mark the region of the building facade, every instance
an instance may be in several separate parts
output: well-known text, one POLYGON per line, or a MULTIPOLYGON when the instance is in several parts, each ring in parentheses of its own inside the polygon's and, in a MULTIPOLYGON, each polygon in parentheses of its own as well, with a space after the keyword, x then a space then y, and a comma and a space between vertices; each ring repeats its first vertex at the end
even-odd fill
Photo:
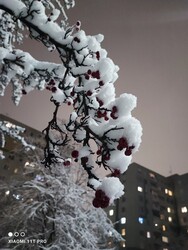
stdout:
POLYGON ((110 206, 107 210, 109 217, 115 224, 117 229, 125 239, 118 248, 121 250, 125 249, 128 250, 188 250, 188 197, 187 193, 188 187, 188 174, 180 175, 174 175, 169 177, 165 177, 138 164, 132 163, 126 172, 122 175, 121 180, 125 187, 125 195, 118 200, 114 206, 110 206))
MULTIPOLYGON (((0 181, 10 182, 25 179, 24 173, 25 169, 29 163, 28 160, 28 156, 34 152, 32 152, 23 150, 23 146, 20 141, 18 141, 14 139, 9 136, 5 136, 5 146, 2 148, 0 147, 0 149, 5 157, 4 159, 0 160, 0 181)), ((19 126, 25 129, 24 133, 20 133, 21 136, 30 144, 31 144, 39 149, 40 149, 44 148, 45 144, 44 136, 41 132, 34 129, 4 115, 0 114, 0 121, 6 121, 7 123, 7 127, 11 127, 15 125, 19 126)), ((0 145, 1 145, 1 137, 0 139, 0 145)))

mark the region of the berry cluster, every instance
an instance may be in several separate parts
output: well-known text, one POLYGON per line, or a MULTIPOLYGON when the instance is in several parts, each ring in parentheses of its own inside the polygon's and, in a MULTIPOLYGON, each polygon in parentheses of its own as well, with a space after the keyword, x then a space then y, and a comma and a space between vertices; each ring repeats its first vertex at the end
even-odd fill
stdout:
POLYGON ((56 84, 54 80, 52 78, 48 84, 47 83, 46 89, 50 91, 52 91, 52 93, 55 93, 57 91, 57 87, 54 85, 56 84))
POLYGON ((100 74, 99 70, 95 71, 92 72, 90 69, 86 72, 88 73, 85 75, 85 79, 89 80, 90 77, 98 79, 100 79, 100 74))
POLYGON ((118 118, 117 111, 118 113, 118 109, 117 106, 113 106, 112 109, 111 114, 110 115, 112 119, 117 119, 118 118))
POLYGON ((81 26, 81 22, 79 21, 77 21, 76 24, 76 31, 78 32, 80 30, 81 26))
POLYGON ((109 197, 107 197, 105 193, 103 192, 105 191, 103 191, 99 189, 99 191, 98 189, 95 193, 95 197, 93 201, 93 206, 97 208, 101 207, 102 208, 106 208, 109 204, 110 200, 109 197))
POLYGON ((78 37, 74 37, 74 41, 78 43, 80 43, 80 39, 78 37))
POLYGON ((126 156, 130 156, 132 154, 132 150, 136 147, 132 146, 129 146, 127 141, 126 138, 122 137, 121 137, 118 142, 117 149, 121 151, 121 150, 126 149, 125 152, 125 154, 126 156))
POLYGON ((100 118, 104 118, 106 122, 107 121, 109 120, 109 119, 107 115, 107 111, 105 110, 106 111, 98 110, 97 113, 97 117, 100 118))
POLYGON ((28 94, 27 93, 25 89, 22 89, 22 94, 24 95, 28 94))

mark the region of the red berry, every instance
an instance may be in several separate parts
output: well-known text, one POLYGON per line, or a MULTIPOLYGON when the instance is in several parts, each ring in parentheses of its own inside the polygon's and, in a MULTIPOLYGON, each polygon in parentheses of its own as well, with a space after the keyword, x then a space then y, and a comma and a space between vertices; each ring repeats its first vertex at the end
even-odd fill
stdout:
POLYGON ((95 198, 92 203, 93 203, 93 206, 97 208, 101 207, 100 206, 100 201, 95 198))
POLYGON ((92 95, 92 91, 88 90, 86 94, 87 96, 91 96, 92 95))
POLYGON ((51 20, 51 18, 46 19, 50 22, 51 20))
POLYGON ((115 115, 116 114, 112 112, 111 115, 110 113, 111 118, 116 119, 119 117, 115 115))
POLYGON ((98 61, 100 58, 100 54, 98 50, 96 53, 96 57, 98 61))
POLYGON ((99 110, 97 112, 97 116, 98 118, 102 118, 103 117, 103 113, 99 110))
POLYGON ((122 137, 121 137, 118 142, 119 142, 119 146, 123 148, 128 148, 128 144, 126 138, 122 137))
POLYGON ((82 164, 86 164, 88 161, 88 157, 82 157, 81 160, 82 164))
POLYGON ((101 150, 99 148, 96 153, 98 155, 102 154, 101 153, 101 150))
POLYGON ((69 102, 67 102, 68 106, 70 106, 72 104, 69 100, 69 102))
POLYGON ((132 150, 129 148, 127 149, 126 150, 124 154, 127 156, 130 156, 132 154, 132 150))
POLYGON ((105 162, 106 161, 110 160, 110 154, 108 152, 104 157, 105 162))
POLYGON ((116 169, 115 169, 113 173, 110 175, 114 177, 119 177, 120 175, 120 170, 116 169))
POLYGON ((56 87, 52 87, 51 91, 54 93, 56 92, 57 88, 56 87))
POLYGON ((96 189, 95 196, 97 199, 102 199, 102 198, 105 194, 102 190, 98 189, 97 191, 96 189))
POLYGON ((108 207, 110 199, 106 196, 104 196, 101 202, 100 206, 101 208, 105 208, 108 207))
POLYGON ((22 94, 25 95, 28 93, 24 90, 26 89, 22 89, 22 94))
POLYGON ((74 106, 77 102, 78 100, 76 97, 73 101, 74 106))
POLYGON ((103 81, 99 81, 99 86, 103 86, 104 84, 104 82, 103 81))
POLYGON ((76 150, 73 150, 71 155, 72 155, 73 158, 78 158, 79 154, 80 153, 76 150))
POLYGON ((80 43, 80 39, 78 37, 74 37, 74 41, 78 43, 80 43))
POLYGON ((122 149, 123 151, 123 147, 118 144, 117 149, 121 151, 122 149))
POLYGON ((55 82, 52 78, 49 83, 49 85, 55 85, 55 82))
POLYGON ((90 77, 87 73, 85 76, 86 81, 87 79, 88 81, 90 77))
POLYGON ((98 71, 95 72, 96 74, 95 78, 100 79, 100 72, 98 71))
POLYGON ((91 73, 93 74, 91 74, 93 78, 100 79, 100 72, 98 71, 94 72, 91 73))
POLYGON ((91 75, 92 73, 93 72, 89 69, 87 72, 87 74, 91 75))
POLYGON ((81 24, 80 20, 79 22, 78 20, 76 23, 76 26, 80 26, 81 24))
POLYGON ((118 111, 117 106, 113 106, 112 109, 113 114, 114 113, 118 111))
POLYGON ((104 104, 102 100, 101 100, 97 97, 96 99, 101 107, 102 106, 104 105, 104 104))
POLYGON ((109 201, 110 201, 109 197, 106 196, 105 192, 99 189, 100 190, 96 190, 95 197, 94 201, 93 199, 93 204, 95 207, 99 207, 104 208, 108 206, 109 205, 109 201))

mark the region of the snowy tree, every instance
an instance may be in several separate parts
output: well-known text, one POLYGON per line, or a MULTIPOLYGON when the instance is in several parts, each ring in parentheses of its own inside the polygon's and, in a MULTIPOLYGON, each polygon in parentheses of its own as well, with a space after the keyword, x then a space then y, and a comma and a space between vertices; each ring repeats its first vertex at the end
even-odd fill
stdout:
POLYGON ((0 218, 1 222, 0 233, 1 237, 0 242, 1 247, 15 249, 31 249, 72 250, 113 249, 118 242, 123 240, 117 231, 113 227, 105 212, 101 209, 93 208, 91 204, 91 192, 84 183, 84 170, 69 161, 64 165, 56 163, 51 169, 42 167, 38 161, 39 156, 35 150, 35 154, 31 154, 30 162, 26 162, 24 170, 25 182, 23 180, 8 184, 5 182, 0 184, 1 204, 1 213, 0 218), (19 232, 19 237, 15 237, 15 232, 19 232), (18 240, 24 240, 21 242, 15 242, 18 240))
MULTIPOLYGON (((75 25, 69 26, 57 22, 62 9, 59 5, 59 1, 54 1, 56 5, 49 0, 0 0, 0 35, 1 39, 0 58, 1 63, 0 84, 0 92, 3 97, 7 84, 11 83, 13 87, 13 100, 17 106, 21 99, 22 95, 26 95, 31 91, 35 89, 41 90, 48 89, 51 93, 51 100, 54 104, 55 108, 52 119, 44 130, 46 141, 45 153, 43 163, 44 165, 52 170, 53 164, 65 164, 67 160, 59 154, 57 147, 61 146, 63 147, 68 144, 67 133, 71 132, 75 141, 81 145, 80 150, 73 150, 71 162, 75 161, 79 163, 87 173, 88 177, 88 186, 95 190, 95 197, 93 201, 94 206, 103 208, 113 203, 114 200, 121 197, 124 193, 124 187, 119 180, 119 175, 125 172, 132 159, 132 154, 138 150, 141 142, 142 128, 140 122, 132 116, 131 112, 136 106, 136 97, 131 94, 125 93, 116 98, 114 84, 118 77, 117 73, 119 69, 107 55, 107 51, 101 47, 101 43, 104 37, 100 34, 92 36, 86 34, 81 28, 81 22, 77 21, 75 25), (51 51, 57 50, 62 62, 61 64, 39 61, 35 59, 28 53, 16 48, 14 41, 20 42, 23 37, 21 30, 25 27, 28 28, 31 38, 35 39, 41 42, 51 51), (63 104, 67 104, 73 107, 69 120, 63 125, 59 124, 57 118, 59 109, 63 108, 63 104), (103 178, 97 175, 94 169, 97 165, 111 171, 112 176, 103 178)), ((66 0, 64 3, 74 3, 66 0)))

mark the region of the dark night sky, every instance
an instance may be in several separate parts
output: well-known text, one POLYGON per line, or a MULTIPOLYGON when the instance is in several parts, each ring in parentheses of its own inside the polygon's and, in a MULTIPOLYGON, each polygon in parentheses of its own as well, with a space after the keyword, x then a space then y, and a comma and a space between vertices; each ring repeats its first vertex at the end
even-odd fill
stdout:
MULTIPOLYGON (((188 100, 187 96, 188 92, 188 0, 183 0, 77 0, 75 8, 67 12, 70 25, 78 20, 82 21, 82 28, 90 35, 101 33, 105 35, 103 46, 108 52, 109 57, 120 67, 119 78, 116 83, 117 96, 124 92, 131 93, 137 96, 138 100, 138 107, 134 110, 133 115, 140 120, 143 126, 143 141, 139 151, 134 156, 132 160, 161 174, 166 175, 177 173, 181 174, 188 172, 188 159, 187 155, 188 143, 187 122, 188 124, 188 100)), ((39 92, 35 91, 22 99, 20 104, 17 108, 10 102, 10 93, 11 89, 9 87, 5 96, 0 98, 0 112, 40 130, 44 128, 52 114, 53 106, 49 101, 49 94, 47 91, 39 92)), ((30 51, 36 59, 58 62, 58 55, 50 53, 36 42, 32 43, 27 39, 22 49, 30 51)), ((67 113, 67 108, 62 108, 60 118, 65 118, 67 113)))

